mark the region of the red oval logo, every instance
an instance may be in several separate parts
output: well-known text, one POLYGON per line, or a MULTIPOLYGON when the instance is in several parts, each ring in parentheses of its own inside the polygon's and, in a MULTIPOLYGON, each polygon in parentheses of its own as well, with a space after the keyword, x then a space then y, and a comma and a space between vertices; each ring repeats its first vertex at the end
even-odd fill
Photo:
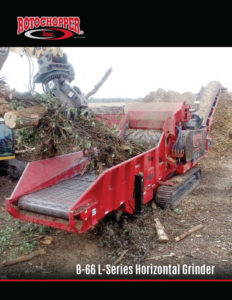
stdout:
POLYGON ((73 36, 73 32, 70 31, 65 29, 55 28, 48 28, 44 29, 36 29, 25 32, 25 36, 29 38, 35 39, 46 40, 58 40, 71 38, 73 36))

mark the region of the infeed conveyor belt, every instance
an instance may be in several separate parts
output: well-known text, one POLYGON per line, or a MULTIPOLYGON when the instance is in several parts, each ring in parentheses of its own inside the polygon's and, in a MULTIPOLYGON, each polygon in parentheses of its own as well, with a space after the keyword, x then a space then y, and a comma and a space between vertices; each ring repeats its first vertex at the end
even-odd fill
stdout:
POLYGON ((96 179, 96 174, 89 172, 82 176, 78 175, 70 179, 61 182, 57 184, 35 192, 22 196, 19 200, 18 204, 19 208, 23 210, 46 215, 53 216, 58 218, 69 219, 69 211, 71 207, 75 204, 80 197, 89 187, 96 179))

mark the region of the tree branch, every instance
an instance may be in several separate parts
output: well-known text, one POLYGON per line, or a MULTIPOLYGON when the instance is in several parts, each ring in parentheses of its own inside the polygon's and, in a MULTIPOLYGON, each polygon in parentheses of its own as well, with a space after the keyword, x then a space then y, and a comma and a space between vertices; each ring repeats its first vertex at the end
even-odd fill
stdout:
POLYGON ((103 84, 109 76, 110 75, 112 71, 112 67, 111 67, 106 71, 105 75, 102 78, 94 87, 90 92, 85 95, 86 100, 87 99, 98 91, 98 90, 103 84))

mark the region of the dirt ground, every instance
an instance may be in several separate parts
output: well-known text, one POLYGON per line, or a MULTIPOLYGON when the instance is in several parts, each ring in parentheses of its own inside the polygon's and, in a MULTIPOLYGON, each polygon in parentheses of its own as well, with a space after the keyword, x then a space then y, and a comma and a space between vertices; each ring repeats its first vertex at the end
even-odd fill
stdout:
MULTIPOLYGON (((229 141, 221 145, 223 150, 220 154, 220 141, 218 131, 223 123, 217 123, 216 115, 215 130, 212 134, 219 142, 209 154, 200 164, 202 171, 202 179, 200 185, 182 201, 180 205, 174 210, 152 209, 151 203, 145 205, 143 214, 136 216, 121 215, 119 221, 115 215, 110 215, 91 230, 81 235, 74 234, 22 222, 13 218, 5 211, 4 204, 5 197, 10 195, 16 183, 5 177, 0 177, 0 263, 31 252, 38 249, 45 249, 45 255, 35 257, 29 261, 10 266, 0 267, 0 279, 54 279, 105 278, 133 278, 129 275, 120 277, 120 275, 104 277, 104 275, 76 275, 76 265, 80 264, 84 267, 91 264, 104 266, 116 262, 118 266, 133 266, 137 264, 148 266, 187 265, 191 266, 204 265, 215 266, 215 271, 213 275, 151 275, 147 276, 139 275, 135 278, 150 278, 154 279, 163 278, 187 279, 191 278, 196 279, 206 278, 215 279, 232 279, 232 158, 230 154, 232 143, 229 137, 229 133, 224 131, 225 136, 229 141), (158 243, 154 220, 157 216, 164 226, 169 239, 168 243, 158 243), (194 226, 203 223, 203 228, 184 239, 176 243, 174 238, 194 226), (52 237, 52 242, 46 246, 42 242, 46 236, 52 237)), ((230 109, 232 102, 232 96, 228 95, 224 102, 230 99, 230 109)))

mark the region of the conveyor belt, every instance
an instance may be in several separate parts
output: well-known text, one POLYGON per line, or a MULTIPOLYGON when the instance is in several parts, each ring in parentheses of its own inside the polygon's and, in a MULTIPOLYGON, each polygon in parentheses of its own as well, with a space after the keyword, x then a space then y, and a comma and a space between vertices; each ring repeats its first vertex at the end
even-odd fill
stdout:
POLYGON ((37 191, 33 193, 22 196, 19 200, 18 205, 19 208, 24 210, 56 217, 61 218, 68 219, 69 209, 76 203, 78 199, 95 180, 97 176, 93 173, 89 172, 82 176, 78 175, 68 180, 63 181, 57 184, 47 188, 37 191))
POLYGON ((198 114, 203 117, 203 124, 206 124, 208 118, 216 96, 220 88, 222 88, 221 84, 219 82, 215 81, 211 82, 202 90, 202 91, 199 96, 199 99, 197 99, 199 102, 199 107, 197 111, 198 114))

